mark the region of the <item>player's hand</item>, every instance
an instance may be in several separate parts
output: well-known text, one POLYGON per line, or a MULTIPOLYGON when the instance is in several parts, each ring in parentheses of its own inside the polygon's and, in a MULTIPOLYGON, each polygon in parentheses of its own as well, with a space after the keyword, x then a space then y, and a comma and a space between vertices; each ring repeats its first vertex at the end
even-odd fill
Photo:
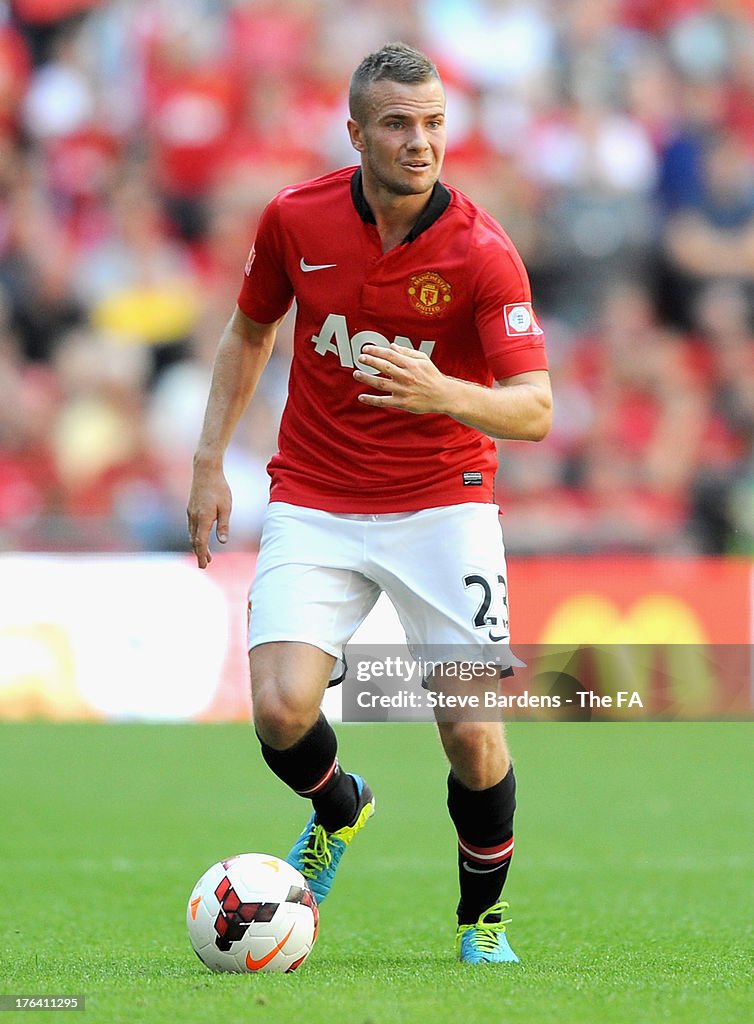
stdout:
POLYGON ((221 467, 195 465, 191 490, 187 510, 189 538, 200 569, 205 569, 213 558, 209 548, 210 531, 216 522, 216 535, 219 542, 223 544, 227 542, 229 535, 229 524, 232 502, 231 492, 221 467))
POLYGON ((353 375, 356 380, 374 389, 378 394, 363 393, 358 396, 360 402, 371 406, 397 409, 417 414, 443 411, 448 380, 437 368, 425 353, 392 343, 389 348, 373 345, 364 345, 358 361, 379 371, 380 377, 356 369, 353 375))

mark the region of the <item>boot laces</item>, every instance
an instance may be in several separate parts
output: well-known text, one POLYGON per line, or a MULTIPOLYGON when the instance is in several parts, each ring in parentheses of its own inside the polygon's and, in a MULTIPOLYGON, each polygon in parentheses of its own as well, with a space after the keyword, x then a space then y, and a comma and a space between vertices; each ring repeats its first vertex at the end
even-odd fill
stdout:
POLYGON ((301 854, 301 860, 303 864, 302 874, 306 877, 316 877, 320 872, 329 868, 332 861, 332 853, 327 832, 321 824, 315 824, 309 843, 301 854))
POLYGON ((506 902, 502 901, 495 904, 482 913, 476 923, 460 927, 461 933, 472 930, 472 940, 476 948, 482 952, 489 953, 495 952, 498 946, 498 936, 506 931, 505 926, 513 919, 503 919, 503 913, 510 905, 506 902), (497 918, 497 920, 490 920, 490 918, 497 918))

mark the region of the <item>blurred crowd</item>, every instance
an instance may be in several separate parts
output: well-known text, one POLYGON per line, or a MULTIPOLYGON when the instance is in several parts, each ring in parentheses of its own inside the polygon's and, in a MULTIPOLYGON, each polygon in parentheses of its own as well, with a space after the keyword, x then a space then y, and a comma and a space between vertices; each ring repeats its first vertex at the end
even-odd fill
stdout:
MULTIPOLYGON (((398 37, 422 47, 437 61, 447 87, 450 143, 443 177, 490 210, 508 230, 530 270, 536 307, 547 331, 556 398, 555 430, 543 445, 502 442, 499 488, 508 545, 516 551, 754 552, 754 0, 206 0, 0 0, 0 550, 186 550, 185 504, 215 346, 236 297, 259 213, 277 188, 356 161, 344 130, 349 73, 364 54, 398 37)), ((292 328, 286 323, 257 397, 228 451, 227 473, 234 492, 234 545, 255 544, 267 492, 266 472, 286 391, 292 328)))

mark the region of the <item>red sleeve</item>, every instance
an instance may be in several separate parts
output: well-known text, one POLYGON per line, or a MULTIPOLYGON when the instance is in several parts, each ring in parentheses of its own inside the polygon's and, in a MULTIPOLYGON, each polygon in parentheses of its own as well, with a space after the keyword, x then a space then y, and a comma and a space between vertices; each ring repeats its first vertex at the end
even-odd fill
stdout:
POLYGON ((258 323, 272 323, 284 315, 291 306, 293 299, 293 288, 285 267, 283 233, 280 223, 279 195, 267 206, 260 219, 255 240, 246 263, 243 280, 237 302, 242 312, 258 323))
POLYGON ((538 322, 532 306, 530 285, 524 265, 511 243, 505 244, 502 239, 494 239, 481 248, 482 262, 476 285, 476 305, 475 322, 487 363, 495 378, 501 380, 523 373, 548 368, 544 342, 544 333, 538 322))

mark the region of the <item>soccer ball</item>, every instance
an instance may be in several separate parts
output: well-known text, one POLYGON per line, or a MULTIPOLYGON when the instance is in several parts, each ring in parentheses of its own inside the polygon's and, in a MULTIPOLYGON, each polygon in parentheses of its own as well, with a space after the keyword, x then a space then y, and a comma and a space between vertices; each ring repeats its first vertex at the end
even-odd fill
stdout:
POLYGON ((192 947, 205 965, 215 972, 290 972, 296 970, 308 956, 316 940, 318 929, 318 906, 307 881, 292 865, 274 856, 260 853, 246 853, 221 861, 207 870, 195 885, 188 902, 186 920, 192 947))

